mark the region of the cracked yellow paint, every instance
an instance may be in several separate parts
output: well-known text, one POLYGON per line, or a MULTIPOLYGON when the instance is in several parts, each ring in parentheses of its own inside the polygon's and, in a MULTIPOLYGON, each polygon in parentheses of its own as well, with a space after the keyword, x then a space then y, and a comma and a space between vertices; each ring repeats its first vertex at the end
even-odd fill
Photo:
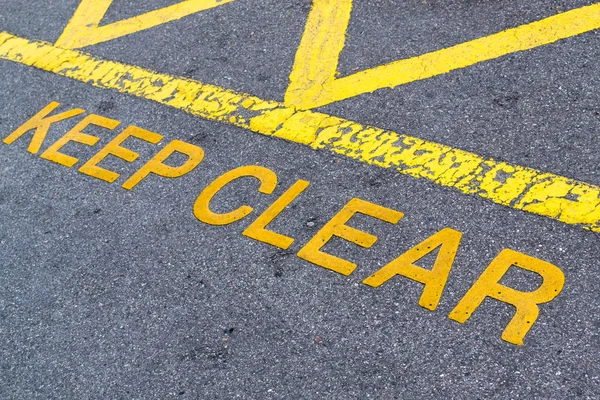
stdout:
POLYGON ((114 39, 170 22, 198 12, 228 3, 235 0, 187 0, 133 17, 105 25, 99 26, 105 14, 114 0, 82 0, 71 19, 56 43, 58 47, 74 49, 96 44, 114 39))
POLYGON ((600 187, 529 168, 503 162, 444 145, 354 122, 322 113, 298 110, 290 106, 188 79, 154 72, 138 67, 101 59, 78 51, 58 48, 52 44, 25 39, 5 32, 0 32, 0 58, 31 66, 101 88, 114 90, 158 102, 206 119, 224 122, 268 136, 279 137, 317 149, 324 149, 365 163, 394 169, 403 174, 428 180, 440 185, 453 188, 465 194, 475 195, 505 206, 552 218, 600 233, 600 187))
POLYGON ((339 56, 345 44, 345 36, 351 13, 352 0, 314 0, 301 42, 296 54, 295 61, 290 77, 290 84, 285 95, 285 104, 294 106, 301 109, 310 109, 384 88, 390 88, 415 81, 429 78, 513 53, 531 49, 600 28, 600 3, 571 10, 538 21, 418 56, 389 63, 336 79, 339 56))

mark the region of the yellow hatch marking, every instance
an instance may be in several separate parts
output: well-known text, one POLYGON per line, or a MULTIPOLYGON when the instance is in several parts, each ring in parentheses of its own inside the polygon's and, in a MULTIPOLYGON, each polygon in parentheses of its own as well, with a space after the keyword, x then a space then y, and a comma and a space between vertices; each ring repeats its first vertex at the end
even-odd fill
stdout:
POLYGON ((505 206, 552 218, 600 233, 600 187, 549 173, 496 160, 469 152, 414 137, 361 124, 319 112, 304 111, 273 101, 263 100, 257 97, 184 78, 153 72, 139 67, 101 59, 78 51, 60 48, 48 43, 29 40, 2 31, 0 35, 0 58, 33 67, 106 89, 112 89, 167 105, 207 119, 224 122, 265 135, 281 138, 317 149, 325 149, 370 164, 394 169, 403 174, 428 180, 440 185, 453 188, 465 194, 475 195, 505 206))
POLYGON ((99 26, 105 14, 114 0, 82 0, 63 32, 57 41, 55 46, 75 49, 111 40, 173 21, 195 13, 228 3, 235 0, 187 0, 133 17, 105 25, 99 26))
POLYGON ((410 58, 397 61, 362 71, 340 78, 336 78, 339 56, 345 44, 345 36, 351 13, 352 0, 314 0, 290 77, 290 84, 285 95, 285 104, 304 109, 310 109, 384 88, 390 88, 415 81, 429 78, 509 54, 535 48, 600 28, 600 3, 571 10, 547 18, 453 46, 410 58))

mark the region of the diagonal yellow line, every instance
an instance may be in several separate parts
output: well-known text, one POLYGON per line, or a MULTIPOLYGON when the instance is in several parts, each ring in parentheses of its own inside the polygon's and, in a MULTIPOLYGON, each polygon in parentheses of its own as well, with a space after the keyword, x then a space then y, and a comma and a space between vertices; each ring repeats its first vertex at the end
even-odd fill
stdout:
POLYGON ((228 3, 234 0, 184 0, 171 5, 122 20, 100 26, 101 21, 114 0, 82 0, 76 10, 73 16, 56 42, 55 45, 65 48, 80 48, 114 39, 176 20, 184 17, 193 14, 228 3))
POLYGON ((595 30, 600 28, 600 3, 574 9, 533 22, 459 44, 410 58, 396 61, 351 74, 340 78, 335 77, 340 53, 344 48, 346 32, 350 17, 353 0, 315 0, 295 59, 285 100, 286 104, 305 109, 313 108, 384 88, 390 88, 416 81, 430 78, 510 54, 540 47, 571 37, 595 30))
POLYGON ((265 135, 281 138, 317 149, 325 149, 369 164, 395 169, 399 172, 413 177, 426 179, 440 185, 453 188, 465 194, 475 195, 512 208, 556 219, 565 223, 576 225, 600 233, 600 187, 529 168, 503 162, 451 147, 410 136, 363 125, 358 123, 322 113, 298 110, 274 101, 268 101, 249 95, 188 79, 159 73, 135 66, 101 59, 78 51, 59 48, 49 43, 30 40, 0 31, 0 58, 26 65, 106 89, 112 89, 161 103, 207 119, 224 122, 265 135))

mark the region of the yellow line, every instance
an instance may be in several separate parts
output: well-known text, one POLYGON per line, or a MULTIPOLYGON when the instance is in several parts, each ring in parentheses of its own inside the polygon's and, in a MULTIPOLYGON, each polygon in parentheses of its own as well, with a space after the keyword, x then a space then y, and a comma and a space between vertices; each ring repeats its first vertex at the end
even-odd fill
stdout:
POLYGON ((187 0, 129 18, 105 25, 100 26, 101 21, 114 0, 82 0, 63 32, 55 44, 60 47, 74 49, 100 43, 173 21, 195 13, 219 6, 228 3, 234 0, 187 0))
POLYGON ((410 58, 396 61, 339 78, 335 78, 340 53, 344 47, 346 30, 350 19, 353 0, 314 0, 312 7, 290 77, 290 84, 285 99, 286 104, 305 109, 313 108, 384 88, 390 88, 408 83, 433 77, 513 53, 532 49, 600 28, 600 3, 574 9, 550 17, 446 48, 410 58))
POLYGON ((5 32, 0 32, 0 58, 44 70, 101 88, 110 89, 148 99, 209 119, 224 122, 270 136, 281 138, 317 149, 325 149, 369 164, 395 169, 399 172, 413 177, 426 179, 443 186, 451 187, 463 193, 475 195, 509 207, 556 219, 565 223, 576 225, 600 233, 600 188, 586 183, 481 156, 455 148, 405 135, 368 126, 322 113, 298 110, 274 101, 266 101, 256 97, 187 79, 154 72, 135 66, 100 59, 78 51, 58 48, 48 43, 28 40, 5 32))

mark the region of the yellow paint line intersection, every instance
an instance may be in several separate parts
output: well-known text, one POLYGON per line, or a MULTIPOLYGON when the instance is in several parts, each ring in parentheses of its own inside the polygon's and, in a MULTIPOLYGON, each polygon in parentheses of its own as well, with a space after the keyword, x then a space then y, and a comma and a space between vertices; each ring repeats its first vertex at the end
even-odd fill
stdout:
POLYGON ((27 39, 3 31, 0 35, 0 58, 33 67, 95 86, 137 96, 179 109, 200 117, 234 125, 265 135, 284 139, 318 149, 324 149, 365 163, 394 169, 401 173, 455 189, 465 194, 478 196, 508 207, 552 218, 600 233, 600 187, 587 183, 482 156, 445 145, 382 129, 363 125, 346 119, 308 110, 300 110, 294 107, 185 78, 155 72, 135 66, 102 59, 79 51, 60 48, 51 44, 27 39))
POLYGON ((129 2, 110 0, 79 0, 42 7, 22 1, 8 4, 0 15, 0 62, 4 68, 0 173, 0 337, 0 398, 64 397, 209 398, 255 397, 260 398, 597 398, 600 391, 598 352, 599 302, 600 182, 598 178, 600 117, 600 0, 573 0, 558 7, 553 0, 480 3, 434 0, 412 2, 340 0, 184 0, 129 2))

